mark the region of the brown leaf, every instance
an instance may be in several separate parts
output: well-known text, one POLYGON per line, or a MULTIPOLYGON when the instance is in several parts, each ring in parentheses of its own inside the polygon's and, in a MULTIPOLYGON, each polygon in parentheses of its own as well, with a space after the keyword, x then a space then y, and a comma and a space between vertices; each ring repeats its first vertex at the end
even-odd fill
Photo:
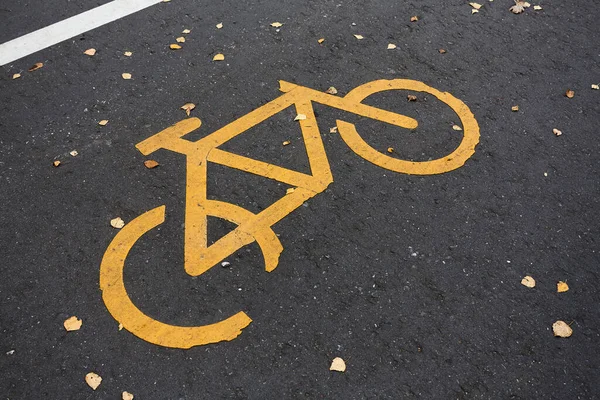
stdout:
POLYGON ((85 50, 84 53, 84 54, 90 56, 94 56, 96 53, 96 49, 92 48, 85 50))
POLYGON ((80 329, 82 325, 82 320, 77 318, 76 316, 73 316, 65 320, 63 324, 64 328, 68 331, 75 331, 80 329))
POLYGON ((387 150, 387 152, 391 154, 392 153, 394 152, 394 148, 392 147, 388 147, 387 150))
POLYGON ((533 277, 529 276, 526 276, 522 279, 521 284, 529 288, 531 288, 535 287, 536 283, 533 277))
POLYGON ((573 332, 572 328, 565 322, 561 320, 557 321, 552 325, 554 336, 559 337, 567 338, 571 336, 573 332))
POLYGON ((192 103, 187 103, 180 107, 180 108, 186 112, 187 116, 191 116, 190 115, 191 110, 195 109, 196 105, 192 103))
POLYGON ((86 374, 85 379, 86 383, 94 390, 96 390, 100 384, 102 380, 102 378, 97 374, 93 372, 89 372, 91 373, 86 374))
POLYGON ((519 106, 517 105, 513 106, 512 105, 511 110, 514 112, 518 112, 519 110, 519 106))
POLYGON ((56 159, 53 163, 54 168, 55 167, 59 167, 61 165, 61 161, 57 160, 56 159))
POLYGON ((122 76, 123 79, 126 80, 130 80, 132 77, 133 76, 129 73, 123 73, 122 76))
POLYGON ((574 91, 569 89, 569 90, 566 91, 565 96, 569 98, 573 98, 575 94, 575 92, 574 91))
POLYGON ((440 54, 444 54, 448 52, 444 49, 442 48, 441 48, 438 50, 440 54))
POLYGON ((145 160, 144 163, 145 167, 149 169, 151 169, 155 168, 160 165, 159 164, 157 161, 153 160, 145 160))
POLYGON ((553 132, 556 136, 558 136, 562 135, 562 132, 559 130, 555 128, 554 127, 553 132))
POLYGON ((169 48, 173 50, 178 50, 182 48, 180 45, 176 44, 171 44, 170 43, 169 48))
POLYGON ((122 394, 122 400, 132 400, 134 399, 134 395, 126 391, 125 390, 122 394))
POLYGON ((339 357, 335 357, 332 361, 330 368, 330 371, 334 371, 343 372, 346 370, 346 366, 344 361, 343 359, 339 357))
POLYGON ((217 54, 213 57, 213 61, 222 61, 226 58, 225 57, 223 54, 219 53, 217 54))
POLYGON ((412 16, 410 19, 411 22, 417 22, 419 20, 418 16, 412 16))
POLYGON ((21 74, 20 73, 16 73, 15 74, 14 73, 12 77, 13 81, 15 79, 17 79, 21 77, 21 74))
POLYGON ((524 5, 524 3, 516 0, 515 5, 514 5, 509 8, 509 12, 510 11, 515 14, 518 14, 523 12, 525 8, 524 5))
POLYGON ((338 92, 336 88, 332 86, 333 87, 329 87, 326 91, 326 93, 333 95, 337 94, 338 92))
POLYGON ((320 38, 319 40, 318 38, 318 43, 321 44, 325 41, 325 38, 320 38))
POLYGON ((117 229, 119 229, 123 228, 125 224, 124 222, 120 217, 116 217, 110 221, 111 226, 117 229))
POLYGON ((99 121, 98 125, 103 126, 108 125, 106 124, 110 121, 106 120, 103 120, 99 121))
POLYGON ((414 95, 408 95, 407 97, 408 101, 417 101, 417 97, 414 95))
POLYGON ((32 72, 39 69, 43 67, 43 63, 39 62, 37 63, 36 63, 32 66, 29 68, 29 72, 32 72))
POLYGON ((557 284, 557 291, 558 293, 562 293, 568 291, 569 289, 569 287, 567 283, 563 281, 559 281, 557 284))
POLYGON ((183 43, 187 40, 183 37, 179 37, 175 39, 177 40, 176 41, 179 43, 183 43))

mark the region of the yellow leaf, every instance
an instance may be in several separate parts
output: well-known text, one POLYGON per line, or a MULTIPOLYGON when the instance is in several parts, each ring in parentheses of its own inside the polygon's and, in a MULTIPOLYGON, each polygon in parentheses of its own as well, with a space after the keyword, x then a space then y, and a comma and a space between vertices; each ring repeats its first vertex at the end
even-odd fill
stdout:
POLYGON ((567 283, 563 281, 559 281, 557 284, 557 291, 558 293, 562 293, 568 291, 569 289, 569 287, 567 283))
POLYGON ((125 390, 122 394, 122 400, 132 400, 134 399, 134 395, 126 391, 125 390))
POLYGON ((169 48, 173 50, 178 50, 182 48, 180 45, 176 44, 171 44, 170 43, 169 48))
POLYGON ((86 374, 85 379, 86 383, 95 391, 100 384, 102 380, 100 376, 93 372, 89 372, 91 373, 86 374))
POLYGON ((283 24, 279 22, 274 22, 270 24, 273 28, 274 27, 278 28, 282 26, 283 24))
POLYGON ((124 222, 120 217, 116 217, 110 221, 111 226, 117 229, 119 229, 123 228, 125 224, 124 222))
POLYGON ((128 57, 131 57, 133 53, 129 51, 125 51, 127 52, 124 52, 124 55, 128 57))
POLYGON ((393 147, 389 147, 388 149, 387 147, 387 152, 391 154, 392 153, 394 152, 394 148, 393 147))
POLYGON ((556 136, 558 136, 562 135, 562 132, 559 130, 555 128, 554 127, 553 132, 556 136))
POLYGON ((222 61, 226 58, 225 57, 223 54, 219 53, 217 54, 213 57, 213 61, 222 61))
POLYGON ((189 29, 184 29, 182 32, 182 34, 187 34, 191 33, 191 30, 189 29))
POLYGON ((16 73, 15 74, 14 73, 12 77, 13 81, 15 79, 17 79, 21 77, 21 74, 20 73, 16 73))
POLYGON ((514 113, 515 112, 519 111, 519 106, 517 105, 513 106, 512 105, 511 109, 514 113))
POLYGON ((289 188, 286 190, 286 194, 290 194, 294 192, 296 189, 294 188, 289 188))
POLYGON ((542 10, 542 7, 538 5, 536 5, 532 8, 534 8, 534 10, 542 10))
POLYGON ((305 120, 306 120, 306 115, 302 114, 297 114, 297 115, 294 120, 294 121, 305 120))
POLYGON ((176 41, 179 43, 183 43, 187 40, 183 37, 179 37, 175 39, 177 40, 176 41))
POLYGON ((320 44, 324 42, 325 40, 325 38, 321 38, 319 39, 318 40, 319 45, 320 44))
POLYGON ((223 23, 218 23, 216 26, 217 29, 222 29, 223 27, 223 23))
POLYGON ((566 338, 570 337, 572 335, 573 331, 571 328, 566 322, 560 320, 558 321, 557 321, 552 325, 554 336, 566 338))
POLYGON ((92 48, 85 50, 84 53, 85 54, 89 56, 94 56, 96 53, 96 49, 92 48))
POLYGON ((462 128, 461 127, 457 125, 453 125, 453 130, 458 131, 462 131, 462 128))
POLYGON ((470 3, 469 3, 474 9, 479 10, 482 6, 481 4, 473 2, 472 2, 470 3))
POLYGON ((187 103, 180 107, 180 108, 186 112, 187 116, 191 116, 190 115, 191 110, 195 109, 196 105, 193 103, 187 103))
POLYGON ((387 48, 388 50, 395 49, 398 47, 394 44, 390 43, 387 46, 387 48))
POLYGON ((74 157, 78 155, 78 152, 76 150, 72 150, 70 153, 70 155, 74 157))
POLYGON ((126 80, 130 80, 132 77, 133 76, 129 73, 123 73, 122 76, 122 78, 126 80))
POLYGON ((333 87, 329 87, 326 91, 326 93, 333 95, 337 94, 338 92, 336 88, 332 86, 333 87))
POLYGON ((82 320, 77 318, 76 316, 73 316, 65 320, 63 324, 64 328, 68 331, 75 331, 80 329, 82 325, 82 320))
POLYGON ((39 69, 43 67, 43 63, 37 62, 39 63, 36 63, 32 66, 29 68, 29 72, 32 72, 39 69))
POLYGON ((333 359, 333 360, 330 367, 330 371, 334 371, 343 372, 346 370, 346 366, 344 361, 341 357, 337 357, 333 359))
POLYGON ((144 163, 145 167, 149 169, 151 169, 155 168, 160 165, 159 164, 157 161, 153 160, 145 160, 144 163))
POLYGON ((98 124, 101 126, 104 126, 110 121, 106 120, 101 120, 98 124))
POLYGON ((359 40, 365 39, 364 38, 362 35, 354 34, 354 37, 359 40))
POLYGON ((529 288, 531 288, 535 287, 536 283, 533 277, 529 276, 526 276, 522 279, 521 284, 529 288))
POLYGON ((61 164, 62 163, 58 160, 56 160, 53 162, 53 166, 56 167, 60 166, 61 164))
POLYGON ((285 146, 289 145, 291 142, 288 140, 285 141, 281 143, 283 144, 281 145, 285 146))
POLYGON ((417 22, 419 20, 418 16, 412 16, 410 19, 411 22, 417 22))

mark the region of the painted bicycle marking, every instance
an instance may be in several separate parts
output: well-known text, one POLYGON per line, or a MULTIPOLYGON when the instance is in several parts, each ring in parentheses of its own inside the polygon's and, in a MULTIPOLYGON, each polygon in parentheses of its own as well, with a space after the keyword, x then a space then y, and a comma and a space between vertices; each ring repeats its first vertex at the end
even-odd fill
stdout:
MULTIPOLYGON (((357 87, 342 98, 280 80, 280 89, 284 94, 197 141, 193 142, 182 138, 187 134, 201 127, 201 121, 197 118, 185 119, 137 144, 137 149, 146 156, 161 148, 186 155, 186 199, 184 241, 184 269, 191 276, 201 275, 244 246, 256 241, 263 254, 266 272, 276 269, 283 247, 271 227, 299 207, 307 200, 324 191, 334 180, 313 109, 313 102, 407 129, 414 129, 419 124, 415 119, 361 103, 367 97, 375 93, 391 90, 409 90, 429 93, 450 107, 460 118, 463 128, 463 138, 459 146, 450 154, 434 160, 417 162, 398 159, 377 151, 362 139, 353 124, 340 120, 336 121, 339 133, 344 141, 356 154, 374 164, 392 171, 408 174, 428 175, 444 173, 461 167, 474 152, 479 139, 479 126, 473 114, 463 102, 446 92, 441 92, 419 81, 397 79, 374 81, 357 87), (256 125, 292 105, 307 118, 299 122, 312 174, 306 174, 222 150, 220 146, 256 125), (296 188, 257 214, 236 205, 207 198, 207 167, 208 161, 285 183, 296 188), (207 216, 223 218, 237 225, 235 229, 209 246, 207 240, 207 216)), ((187 348, 236 338, 252 321, 246 313, 241 311, 217 323, 190 327, 172 325, 158 321, 145 314, 131 301, 124 284, 123 271, 129 251, 144 234, 165 221, 165 205, 148 211, 131 221, 116 235, 105 252, 100 269, 100 286, 104 302, 111 315, 129 331, 143 340, 165 347, 187 348)))

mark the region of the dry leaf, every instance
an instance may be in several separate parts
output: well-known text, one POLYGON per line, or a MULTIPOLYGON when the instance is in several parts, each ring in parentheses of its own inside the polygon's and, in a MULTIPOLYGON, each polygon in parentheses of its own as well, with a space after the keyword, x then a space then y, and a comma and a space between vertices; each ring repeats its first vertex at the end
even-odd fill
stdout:
POLYGON ((176 41, 179 43, 183 43, 187 40, 183 37, 179 37, 175 39, 177 40, 176 41))
POLYGON ((398 47, 394 44, 390 43, 387 45, 387 49, 389 50, 391 49, 395 49, 398 47))
POLYGON ((522 2, 523 7, 525 8, 529 8, 531 5, 530 3, 525 1, 526 2, 522 2))
POLYGON ((124 328, 122 323, 119 323, 118 328, 119 332, 120 331, 124 328))
POLYGON ((555 128, 554 127, 553 132, 556 136, 558 136, 562 135, 562 132, 559 130, 555 128))
POLYGON ((568 291, 569 289, 569 287, 567 283, 563 281, 559 281, 557 284, 557 291, 558 293, 562 293, 568 291))
POLYGON ((574 91, 569 89, 569 90, 566 91, 565 96, 569 98, 573 98, 575 94, 575 92, 574 91))
POLYGON ((184 29, 182 32, 182 34, 187 34, 191 33, 191 30, 189 29, 184 29))
POLYGON ((78 152, 76 150, 72 150, 69 154, 74 157, 78 155, 78 152))
POLYGON ((281 143, 283 144, 281 145, 285 146, 289 145, 291 142, 288 140, 285 141, 281 143))
POLYGON ((190 115, 191 110, 195 109, 196 105, 192 103, 187 103, 180 107, 180 108, 186 112, 187 116, 191 116, 190 115))
POLYGON ((325 40, 325 38, 321 38, 319 39, 318 40, 319 45, 320 44, 324 42, 325 40))
POLYGON ((122 76, 123 79, 128 80, 132 78, 132 75, 129 73, 123 73, 122 76))
POLYGON ((134 399, 134 395, 126 391, 125 390, 122 394, 122 400, 132 400, 134 399))
POLYGON ((538 5, 536 5, 532 8, 534 8, 534 10, 542 10, 542 7, 538 5))
POLYGON ((104 126, 110 121, 106 120, 102 120, 97 123, 101 126, 104 126))
POLYGON ((144 163, 145 167, 149 169, 151 169, 155 168, 160 165, 159 164, 157 161, 153 160, 145 160, 144 163))
POLYGON ((223 27, 223 23, 218 23, 216 26, 217 29, 222 29, 223 27))
POLYGON ((219 53, 217 54, 213 57, 213 61, 222 61, 226 58, 225 57, 223 54, 219 53))
POLYGON ((29 72, 32 72, 39 69, 43 67, 43 63, 37 62, 39 63, 36 63, 32 66, 29 68, 29 72))
POLYGON ((335 127, 330 128, 329 133, 337 133, 338 129, 336 125, 335 127))
POLYGON ((77 318, 76 316, 73 316, 65 320, 63 324, 64 328, 68 331, 75 331, 80 329, 82 325, 82 320, 77 318))
POLYGON ((389 147, 388 149, 387 147, 387 152, 391 154, 392 153, 394 152, 394 148, 393 147, 389 147))
POLYGON ((600 85, 597 84, 593 84, 592 83, 591 88, 596 90, 600 90, 600 85))
POLYGON ((85 54, 89 56, 94 56, 96 53, 96 49, 92 48, 85 50, 84 53, 85 54))
POLYGON ((119 229, 123 228, 125 224, 124 222, 120 217, 116 217, 110 221, 111 226, 117 229, 119 229))
POLYGON ((522 279, 521 284, 529 288, 531 288, 535 287, 536 283, 533 277, 529 276, 526 276, 522 279))
POLYGON ((463 130, 460 126, 456 125, 454 125, 452 126, 453 130, 457 131, 461 131, 463 130))
POLYGON ((440 54, 444 54, 448 52, 444 49, 442 48, 438 50, 440 54))
POLYGON ((13 81, 15 79, 17 79, 21 77, 21 74, 20 73, 16 73, 15 74, 14 73, 12 77, 13 81))
POLYGON ((478 13, 480 11, 477 9, 471 9, 472 14, 478 13))
POLYGON ((306 115, 302 114, 297 114, 297 115, 294 120, 294 121, 305 120, 306 120, 306 115))
POLYGON ((515 5, 511 6, 508 10, 515 14, 518 14, 523 12, 525 8, 525 3, 520 1, 515 1, 515 5))
POLYGON ((273 28, 274 27, 278 28, 282 26, 283 24, 279 22, 274 22, 270 24, 273 28))
POLYGON ((286 194, 290 194, 294 192, 296 189, 294 188, 289 188, 286 190, 286 194))
POLYGON ((482 6, 481 4, 473 2, 472 2, 470 3, 469 3, 474 9, 479 10, 482 6))
POLYGON ((170 43, 169 48, 173 50, 178 50, 182 48, 180 45, 176 44, 171 44, 170 43))
POLYGON ((58 160, 56 160, 53 162, 53 166, 56 167, 60 166, 61 164, 62 163, 58 160))
POLYGON ((85 379, 86 383, 95 391, 100 384, 102 380, 100 376, 93 372, 89 372, 91 373, 86 374, 85 379))
POLYGON ((410 19, 411 22, 417 22, 419 20, 418 17, 419 16, 412 16, 410 19))
POLYGON ((124 55, 128 57, 131 57, 133 53, 129 51, 125 51, 127 52, 124 52, 124 55))
POLYGON ((407 97, 408 101, 417 101, 417 97, 414 95, 408 95, 407 97))
POLYGON ((336 88, 332 86, 333 87, 329 87, 326 91, 326 93, 333 95, 337 94, 338 92, 336 88))
POLYGON ((365 39, 364 38, 362 35, 354 34, 354 37, 359 40, 365 39))
POLYGON ((517 105, 513 106, 512 105, 511 109, 514 113, 515 112, 519 111, 519 106, 517 105))
POLYGON ((553 328, 554 336, 566 338, 571 336, 573 332, 573 331, 569 325, 563 321, 560 320, 553 323, 552 328, 553 328))
POLYGON ((330 367, 330 371, 334 371, 343 372, 346 370, 346 366, 344 361, 341 357, 337 357, 333 359, 333 360, 330 367))

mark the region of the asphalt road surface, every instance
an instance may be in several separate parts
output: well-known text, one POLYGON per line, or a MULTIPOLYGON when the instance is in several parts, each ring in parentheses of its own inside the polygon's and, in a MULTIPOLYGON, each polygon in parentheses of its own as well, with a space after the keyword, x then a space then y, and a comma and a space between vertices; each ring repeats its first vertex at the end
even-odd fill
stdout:
MULTIPOLYGON (((206 1, 174 0, 153 6, 0 67, 0 399, 120 399, 125 390, 140 399, 600 399, 600 303, 598 271, 600 264, 600 141, 598 137, 600 92, 591 86, 600 83, 600 9, 597 1, 543 1, 517 15, 510 12, 511 0, 485 1, 477 14, 467 1, 206 1), (184 139, 198 140, 280 96, 279 79, 324 92, 332 85, 340 98, 367 81, 401 79, 417 80, 464 101, 479 124, 480 142, 463 166, 442 174, 420 175, 390 171, 359 157, 338 133, 329 133, 337 119, 354 123, 362 138, 386 157, 422 162, 445 157, 460 145, 467 132, 453 129, 462 122, 446 104, 427 93, 397 89, 369 96, 363 103, 417 119, 419 126, 412 131, 320 104, 314 107, 334 182, 272 226, 283 247, 276 270, 266 273, 262 250, 256 243, 246 244, 205 273, 191 277, 184 268, 186 189, 186 156, 163 149, 145 157, 134 145, 187 117, 181 106, 193 102, 191 117, 202 119, 202 126, 184 139), (137 240, 125 261, 123 282, 133 303, 149 317, 169 325, 204 326, 243 311, 253 320, 236 339, 183 349, 165 347, 142 340, 111 315, 100 291, 101 260, 118 231, 109 222, 118 216, 126 222, 165 204, 166 221, 137 240), (569 338, 554 337, 553 323, 564 320, 574 332, 569 338), (80 330, 66 332, 62 322, 73 315, 83 321, 80 330), (92 371, 103 378, 95 391, 86 384, 85 376, 92 371), (329 371, 335 356, 345 360, 346 372, 329 371), (520 284, 525 275, 536 279, 534 289, 520 284), (168 48, 181 36, 186 37, 178 51, 168 48), (557 293, 558 281, 566 281, 569 291, 557 293), (150 170, 143 163, 150 158, 161 165, 150 170), (82 54, 89 47, 98 50, 93 57, 82 54), (27 71, 34 63, 44 63, 41 69, 27 71), (215 54, 224 54, 225 61, 212 61, 215 54)), ((223 150, 304 173, 312 172, 295 111, 290 107, 221 146, 223 150)), ((208 198, 238 205, 257 215, 286 194, 290 185, 209 162, 207 185, 208 198)), ((0 44, 107 2, 103 1, 7 2, 0 2, 0 44)), ((208 217, 208 240, 212 244, 237 226, 221 218, 208 217)))

